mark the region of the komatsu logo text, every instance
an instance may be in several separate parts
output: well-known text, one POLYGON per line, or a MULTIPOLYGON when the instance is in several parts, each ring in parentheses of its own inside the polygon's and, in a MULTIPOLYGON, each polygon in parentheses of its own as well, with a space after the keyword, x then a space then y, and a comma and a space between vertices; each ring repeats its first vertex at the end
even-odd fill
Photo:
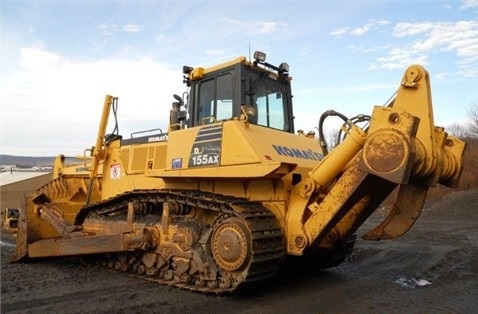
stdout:
POLYGON ((293 157, 302 159, 315 160, 320 161, 323 157, 323 155, 314 151, 311 149, 306 150, 295 148, 284 146, 276 145, 272 145, 275 150, 279 155, 293 157))
POLYGON ((168 140, 168 135, 166 134, 161 134, 161 135, 149 137, 148 140, 148 142, 157 142, 164 141, 168 140))
POLYGON ((89 166, 84 167, 83 165, 83 167, 79 167, 75 168, 75 172, 91 171, 91 167, 89 166))

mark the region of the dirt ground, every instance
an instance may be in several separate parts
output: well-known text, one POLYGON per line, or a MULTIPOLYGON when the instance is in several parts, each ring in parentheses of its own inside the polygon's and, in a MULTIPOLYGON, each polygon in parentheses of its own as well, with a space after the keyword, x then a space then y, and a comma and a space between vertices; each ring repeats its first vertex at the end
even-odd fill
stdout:
MULTIPOLYGON (((373 242, 358 240, 353 254, 348 261, 337 267, 327 270, 282 269, 277 277, 246 293, 231 295, 211 295, 186 291, 138 279, 126 274, 114 272, 104 268, 84 265, 74 258, 46 260, 27 263, 9 264, 7 260, 14 250, 14 238, 10 233, 1 232, 1 313, 244 313, 429 313, 477 313, 478 305, 478 189, 451 193, 435 203, 427 205, 418 221, 406 235, 396 240, 373 242)), ((377 213, 367 221, 359 231, 359 236, 379 222, 381 214, 377 213)))

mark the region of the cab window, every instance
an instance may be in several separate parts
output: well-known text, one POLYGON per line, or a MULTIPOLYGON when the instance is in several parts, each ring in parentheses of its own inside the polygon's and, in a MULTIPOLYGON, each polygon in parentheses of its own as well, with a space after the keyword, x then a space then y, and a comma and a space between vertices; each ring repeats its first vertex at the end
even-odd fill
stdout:
POLYGON ((198 123, 201 124, 210 123, 216 121, 232 119, 233 113, 232 103, 233 95, 233 82, 231 73, 225 74, 209 80, 201 82, 199 89, 198 123))
POLYGON ((283 97, 282 93, 278 92, 272 93, 257 97, 256 101, 257 109, 257 124, 277 129, 284 130, 286 129, 284 113, 284 108, 283 97))

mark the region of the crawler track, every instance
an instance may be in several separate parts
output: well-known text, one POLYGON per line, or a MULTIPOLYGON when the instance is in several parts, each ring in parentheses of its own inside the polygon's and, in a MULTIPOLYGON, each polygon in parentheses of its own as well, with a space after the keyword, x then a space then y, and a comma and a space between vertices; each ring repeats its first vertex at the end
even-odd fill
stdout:
POLYGON ((89 205, 83 208, 77 217, 75 224, 80 224, 91 217, 102 219, 116 219, 126 212, 128 203, 133 202, 140 204, 139 208, 146 213, 152 208, 159 208, 166 202, 172 202, 180 206, 180 214, 175 216, 172 222, 176 237, 192 234, 191 239, 196 239, 184 247, 185 243, 160 243, 154 250, 125 252, 110 255, 102 264, 114 269, 126 271, 144 279, 194 291, 218 293, 229 292, 239 289, 246 289, 253 283, 276 275, 279 265, 284 257, 283 235, 274 215, 259 202, 250 201, 243 198, 191 191, 149 190, 135 190, 98 203, 89 205), (216 218, 211 225, 184 215, 194 209, 212 211, 216 218), (165 249, 177 253, 164 254, 165 249))

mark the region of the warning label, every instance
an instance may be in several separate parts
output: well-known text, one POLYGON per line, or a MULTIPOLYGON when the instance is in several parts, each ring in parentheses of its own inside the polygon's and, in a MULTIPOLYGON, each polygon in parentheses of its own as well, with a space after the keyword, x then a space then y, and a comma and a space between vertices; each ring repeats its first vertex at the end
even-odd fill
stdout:
POLYGON ((110 166, 110 175, 111 179, 120 179, 121 175, 121 165, 119 164, 114 164, 110 166))

